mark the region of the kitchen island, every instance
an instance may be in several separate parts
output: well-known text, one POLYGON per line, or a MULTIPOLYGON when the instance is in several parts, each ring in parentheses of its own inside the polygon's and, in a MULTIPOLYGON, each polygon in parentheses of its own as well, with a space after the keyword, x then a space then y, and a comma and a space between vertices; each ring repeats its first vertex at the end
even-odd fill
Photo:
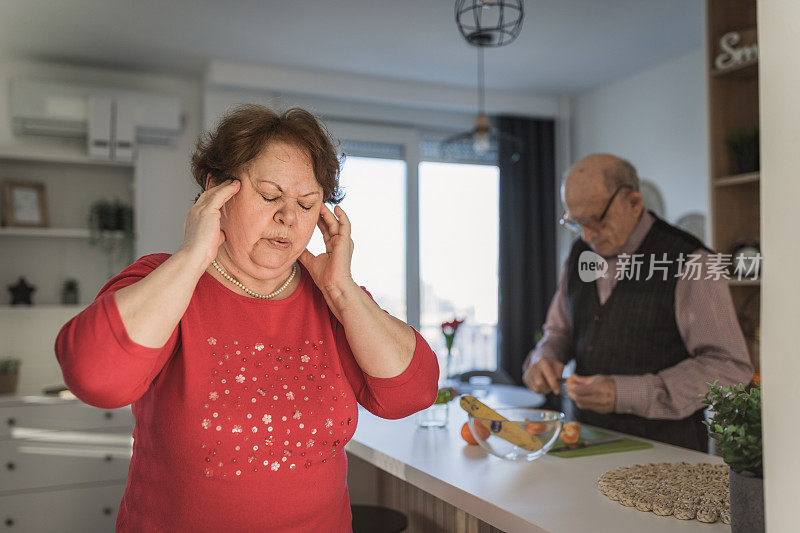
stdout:
POLYGON ((610 500, 597 489, 596 480, 604 472, 623 466, 661 462, 720 463, 722 458, 656 442, 650 449, 584 457, 560 458, 549 455, 532 462, 512 462, 490 455, 478 446, 467 445, 460 436, 460 428, 467 418, 456 402, 451 402, 447 427, 440 429, 419 429, 413 416, 398 420, 383 420, 360 408, 356 433, 346 447, 353 468, 350 483, 354 503, 358 503, 359 483, 373 484, 377 503, 396 508, 408 514, 411 532, 463 531, 472 532, 491 530, 486 524, 505 532, 600 533, 604 532, 625 533, 695 532, 716 533, 731 531, 722 521, 712 524, 659 516, 627 507, 610 500))

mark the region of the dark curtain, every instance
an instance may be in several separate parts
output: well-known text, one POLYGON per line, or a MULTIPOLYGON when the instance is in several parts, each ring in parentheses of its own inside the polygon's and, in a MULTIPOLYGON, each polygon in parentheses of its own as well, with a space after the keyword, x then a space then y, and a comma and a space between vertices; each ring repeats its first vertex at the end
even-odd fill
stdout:
POLYGON ((526 356, 535 345, 536 334, 544 323, 547 311, 556 286, 556 215, 555 146, 554 121, 512 117, 498 117, 496 124, 500 131, 511 134, 522 140, 523 144, 519 160, 513 163, 510 158, 516 149, 513 143, 500 142, 498 153, 500 174, 499 183, 499 315, 498 319, 499 347, 499 364, 518 384, 522 385, 521 366, 526 356))

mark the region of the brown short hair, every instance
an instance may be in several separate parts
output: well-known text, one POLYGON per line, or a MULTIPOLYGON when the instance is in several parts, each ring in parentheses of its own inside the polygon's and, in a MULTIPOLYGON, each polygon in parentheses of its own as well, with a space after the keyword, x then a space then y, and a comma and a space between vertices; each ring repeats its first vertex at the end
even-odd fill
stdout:
POLYGON ((323 202, 337 204, 344 198, 339 186, 339 178, 343 156, 338 156, 336 147, 339 143, 334 140, 322 122, 305 109, 294 107, 279 114, 266 107, 255 104, 238 105, 223 116, 213 132, 207 132, 200 137, 191 158, 191 170, 194 178, 201 188, 205 188, 206 177, 210 172, 216 184, 234 176, 260 155, 270 142, 283 141, 305 149, 311 160, 315 177, 323 190, 323 202))

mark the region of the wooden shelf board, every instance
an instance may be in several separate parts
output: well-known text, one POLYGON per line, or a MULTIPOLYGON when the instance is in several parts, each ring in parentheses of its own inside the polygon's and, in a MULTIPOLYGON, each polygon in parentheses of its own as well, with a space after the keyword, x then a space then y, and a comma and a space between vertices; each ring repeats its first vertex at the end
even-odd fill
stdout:
POLYGON ((16 305, 14 306, 5 304, 0 306, 0 311, 50 311, 54 310, 77 311, 83 310, 88 304, 72 304, 68 305, 62 304, 45 304, 23 305, 16 305))
POLYGON ((27 237, 73 238, 89 238, 90 234, 89 230, 85 228, 37 228, 15 227, 2 227, 0 230, 0 236, 27 237))
POLYGON ((741 280, 733 278, 728 280, 729 286, 760 286, 762 280, 758 279, 741 279, 741 280))
POLYGON ((132 168, 136 165, 134 161, 127 161, 95 159, 82 155, 58 154, 27 152, 1 147, 0 148, 0 161, 13 161, 37 163, 64 164, 106 167, 115 167, 132 168))
MULTIPOLYGON (((90 238, 90 230, 87 228, 38 228, 16 227, 0 227, 0 237, 4 236, 15 237, 33 237, 56 238, 75 238, 86 239, 90 238)), ((103 232, 103 236, 112 236, 118 238, 123 237, 123 232, 103 232)))
POLYGON ((729 176, 712 179, 713 187, 720 187, 757 182, 760 178, 760 172, 754 172, 729 176))

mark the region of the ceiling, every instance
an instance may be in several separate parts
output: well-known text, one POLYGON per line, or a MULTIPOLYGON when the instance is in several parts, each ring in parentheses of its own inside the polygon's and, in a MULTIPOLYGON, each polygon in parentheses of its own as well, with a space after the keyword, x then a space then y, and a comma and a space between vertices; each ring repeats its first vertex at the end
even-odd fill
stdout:
MULTIPOLYGON (((214 59, 341 72, 463 86, 475 85, 477 53, 461 38, 454 22, 453 0, 298 0, 288 1, 254 0, 0 0, 0 51, 8 54, 73 63, 200 75, 210 59, 214 59)), ((698 48, 703 41, 703 2, 699 0, 526 0, 524 25, 520 36, 512 45, 486 51, 487 87, 544 94, 577 93, 698 48)))

